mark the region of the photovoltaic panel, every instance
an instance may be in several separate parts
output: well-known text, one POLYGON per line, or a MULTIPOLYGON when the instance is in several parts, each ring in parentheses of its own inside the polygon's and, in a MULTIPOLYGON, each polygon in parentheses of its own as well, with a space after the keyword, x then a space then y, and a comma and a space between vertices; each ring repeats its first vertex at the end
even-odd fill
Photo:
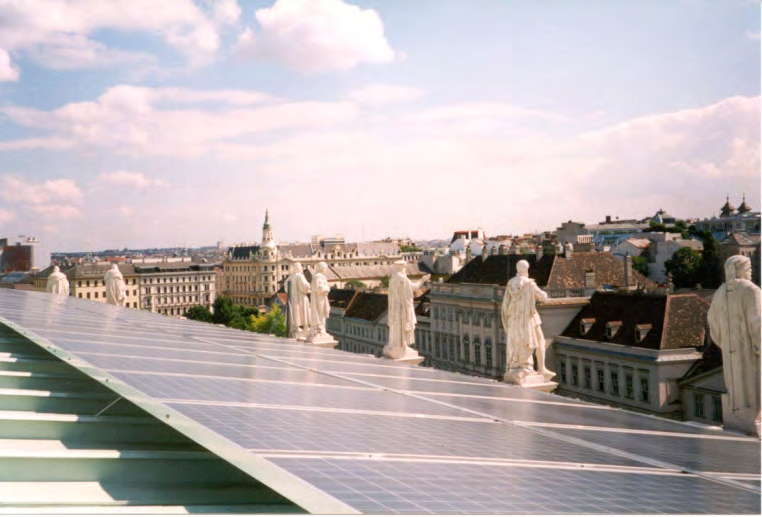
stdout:
POLYGON ((47 294, 0 290, 0 320, 232 463, 309 510, 325 513, 359 512, 390 513, 759 513, 759 442, 724 433, 607 408, 477 378, 412 366, 341 351, 316 348, 288 340, 71 298, 58 298, 47 294))
POLYGON ((503 466, 405 461, 375 461, 369 460, 276 458, 271 461, 298 474, 326 492, 347 501, 360 510, 369 513, 401 513, 406 514, 426 512, 454 514, 508 513, 527 514, 595 514, 604 513, 627 514, 664 513, 716 514, 733 513, 738 507, 759 508, 759 496, 750 492, 730 491, 717 483, 687 476, 576 470, 552 470, 544 468, 507 468, 503 466))

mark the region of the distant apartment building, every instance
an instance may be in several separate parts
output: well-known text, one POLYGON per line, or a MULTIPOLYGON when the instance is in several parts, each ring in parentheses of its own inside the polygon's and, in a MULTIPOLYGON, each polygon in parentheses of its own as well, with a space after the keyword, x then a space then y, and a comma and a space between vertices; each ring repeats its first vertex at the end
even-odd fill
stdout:
POLYGON ((742 255, 750 259, 752 266, 752 281, 760 286, 760 271, 761 267, 760 256, 760 234, 753 234, 731 231, 727 235, 723 240, 718 243, 719 254, 723 263, 728 257, 736 255, 742 255))
POLYGON ((723 240, 729 233, 734 232, 753 234, 760 234, 760 211, 752 211, 751 207, 747 204, 744 196, 742 204, 736 209, 730 202, 727 196, 726 202, 720 209, 720 216, 701 220, 694 222, 697 229, 701 231, 707 230, 712 232, 717 240, 723 240))
POLYGON ((559 394, 677 419, 682 417, 680 380, 702 356, 701 350, 708 344, 706 319, 709 303, 696 294, 620 293, 608 293, 596 292, 554 342, 556 380, 559 394))
MULTIPOLYGON (((211 309, 216 296, 214 264, 196 263, 187 258, 156 262, 144 261, 117 264, 126 284, 126 307, 141 309, 172 316, 182 316, 191 306, 202 305, 211 309)), ((105 273, 113 266, 111 262, 102 261, 96 263, 82 264, 60 269, 70 281, 70 296, 106 303, 105 273)), ((44 290, 53 267, 44 270, 34 277, 34 286, 39 290, 44 290)))
MULTIPOLYGON (((388 324, 387 320, 388 304, 388 295, 384 293, 362 292, 350 290, 332 289, 329 295, 329 300, 332 307, 331 314, 326 323, 326 328, 339 343, 338 348, 355 353, 369 354, 380 358, 383 354, 383 349, 388 341, 388 324)), ((430 340, 428 299, 425 292, 417 295, 414 301, 417 321, 415 332, 415 343, 413 347, 419 350, 426 348, 430 340)))
MULTIPOLYGON (((225 281, 224 295, 233 298, 235 303, 249 307, 264 305, 279 289, 284 279, 290 275, 294 263, 300 262, 306 271, 314 270, 318 262, 325 262, 329 269, 326 275, 329 282, 333 287, 341 288, 348 282, 354 280, 359 281, 370 287, 379 285, 383 277, 391 273, 391 263, 402 258, 397 242, 346 243, 342 236, 330 237, 319 236, 310 243, 300 244, 276 245, 268 214, 266 213, 261 245, 235 245, 230 248, 222 264, 225 281)), ((408 271, 409 275, 423 276, 415 264, 410 264, 416 271, 408 271)))
POLYGON ((419 350, 426 358, 426 364, 442 369, 490 377, 502 377, 505 371, 505 334, 502 327, 501 308, 505 285, 516 273, 516 263, 523 259, 530 263, 529 274, 549 296, 549 300, 537 306, 543 322, 543 331, 548 342, 563 330, 596 290, 623 288, 656 288, 656 284, 632 269, 631 261, 622 261, 607 253, 579 252, 568 249, 563 254, 499 255, 483 255, 472 260, 446 282, 432 284, 430 294, 430 315, 432 338, 429 346, 419 350))
POLYGON ((5 272, 29 272, 42 270, 50 264, 50 253, 40 244, 38 239, 34 237, 20 236, 16 238, 6 238, 0 239, 0 273, 5 272))
MULTIPOLYGON (((111 262, 101 261, 103 262, 76 265, 68 268, 61 268, 61 272, 66 275, 70 283, 70 296, 106 303, 106 287, 104 277, 106 273, 112 266, 111 262)), ((139 285, 139 279, 132 264, 124 263, 118 263, 118 267, 124 278, 126 286, 126 307, 140 308, 139 285)), ((52 271, 52 266, 38 273, 34 281, 36 287, 44 290, 47 284, 47 278, 52 271)))
POLYGON ((147 262, 133 264, 138 281, 140 298, 139 305, 141 309, 172 316, 182 316, 190 308, 196 306, 203 306, 211 310, 216 298, 216 280, 215 265, 207 263, 194 263, 189 260, 181 261, 147 262))

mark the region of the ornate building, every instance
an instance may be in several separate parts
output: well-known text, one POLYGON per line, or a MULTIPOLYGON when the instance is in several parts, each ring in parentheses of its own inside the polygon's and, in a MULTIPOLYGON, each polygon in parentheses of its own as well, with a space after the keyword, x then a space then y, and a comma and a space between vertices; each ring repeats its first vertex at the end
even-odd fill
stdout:
MULTIPOLYGON (((236 304, 251 307, 263 306, 279 289, 283 280, 290 275, 292 266, 296 262, 301 262, 309 279, 317 263, 323 261, 329 266, 326 276, 332 287, 342 288, 349 280, 359 280, 369 287, 379 284, 382 277, 389 274, 391 263, 403 258, 396 242, 346 243, 342 237, 313 239, 312 243, 276 245, 273 230, 269 221, 269 211, 266 212, 260 245, 242 244, 230 246, 223 262, 225 284, 222 294, 232 298, 236 304)), ((415 279, 416 272, 409 271, 408 275, 415 279)))

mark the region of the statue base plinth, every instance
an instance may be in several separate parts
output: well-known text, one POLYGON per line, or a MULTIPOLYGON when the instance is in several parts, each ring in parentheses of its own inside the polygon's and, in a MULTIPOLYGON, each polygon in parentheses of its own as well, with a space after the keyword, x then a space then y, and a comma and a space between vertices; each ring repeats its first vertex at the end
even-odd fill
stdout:
POLYGON ((734 411, 723 411, 723 426, 725 430, 743 433, 751 436, 760 437, 760 411, 750 408, 745 408, 734 411))
POLYGON ((419 355, 417 351, 409 347, 404 347, 404 349, 400 349, 399 347, 392 347, 389 345, 385 345, 383 352, 383 358, 390 359, 399 362, 403 362, 407 364, 418 365, 426 359, 419 355))
POLYGON ((557 388, 558 383, 551 381, 552 375, 541 374, 534 372, 529 372, 520 369, 518 370, 511 370, 506 373, 503 378, 503 382, 538 391, 549 393, 557 388))
POLYGON ((327 333, 321 333, 319 334, 312 334, 307 337, 305 341, 308 344, 318 346, 325 348, 334 348, 338 346, 339 342, 333 338, 333 336, 327 333))

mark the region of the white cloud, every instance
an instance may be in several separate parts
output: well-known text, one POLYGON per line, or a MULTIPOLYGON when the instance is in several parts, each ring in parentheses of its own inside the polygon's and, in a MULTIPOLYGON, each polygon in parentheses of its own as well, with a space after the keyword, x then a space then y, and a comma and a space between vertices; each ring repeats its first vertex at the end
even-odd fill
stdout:
POLYGON ((114 211, 119 214, 125 217, 129 217, 135 214, 135 207, 128 205, 122 205, 115 208, 114 211))
POLYGON ((212 59, 220 45, 219 32, 224 24, 234 23, 240 13, 234 0, 227 0, 211 5, 211 13, 204 12, 191 0, 111 0, 107 3, 100 0, 0 0, 0 47, 27 53, 41 65, 61 69, 88 68, 113 65, 126 62, 144 61, 150 58, 143 54, 108 48, 93 38, 99 30, 137 31, 157 35, 194 65, 203 64, 212 59))
POLYGON ((2 183, 2 197, 6 202, 17 205, 21 211, 27 209, 47 217, 65 219, 81 217, 81 213, 76 205, 81 205, 84 198, 82 192, 73 179, 64 178, 44 181, 40 183, 31 183, 12 175, 0 176, 2 183))
POLYGON ((7 223, 15 219, 16 217, 14 213, 10 211, 4 209, 0 209, 0 225, 3 224, 7 223))
POLYGON ((11 62, 10 56, 6 50, 0 47, 0 82, 13 82, 18 81, 20 74, 18 68, 13 66, 11 62))
POLYGON ((382 84, 377 84, 354 90, 348 93, 347 97, 352 100, 362 103, 371 104, 381 104, 402 101, 413 100, 424 96, 426 92, 420 89, 411 87, 382 84))
MULTIPOLYGON (((183 157, 198 156, 229 140, 251 135, 285 129, 327 127, 354 119, 358 109, 353 103, 279 102, 255 108, 235 106, 231 109, 167 109, 159 105, 164 101, 173 101, 179 104, 214 100, 220 102, 226 95, 230 104, 245 104, 267 99, 259 93, 240 91, 204 92, 179 89, 162 89, 154 90, 123 85, 109 89, 95 101, 69 104, 52 111, 46 111, 21 107, 11 107, 0 109, 11 121, 24 126, 46 130, 62 141, 71 141, 85 149, 109 149, 121 154, 165 155, 183 157)), ((5 147, 26 147, 34 143, 27 139, 19 142, 4 142, 5 147)), ((40 145, 50 145, 49 139, 39 139, 40 145)))
POLYGON ((111 184, 137 188, 158 187, 168 186, 168 183, 159 179, 153 179, 140 172, 135 172, 123 170, 119 170, 111 173, 101 173, 100 178, 105 182, 111 184))
POLYGON ((156 60, 149 54, 112 49, 101 43, 87 38, 80 34, 61 34, 50 38, 50 41, 31 47, 28 51, 28 55, 40 65, 47 68, 57 70, 71 70, 102 67, 123 64, 139 64, 150 65, 156 60))
POLYGON ((258 10, 255 15, 261 29, 254 31, 247 28, 239 37, 237 52, 241 57, 277 63, 296 70, 309 73, 350 69, 362 63, 385 63, 393 61, 394 53, 384 35, 383 23, 377 12, 371 9, 362 9, 339 0, 277 0, 272 7, 258 10))

